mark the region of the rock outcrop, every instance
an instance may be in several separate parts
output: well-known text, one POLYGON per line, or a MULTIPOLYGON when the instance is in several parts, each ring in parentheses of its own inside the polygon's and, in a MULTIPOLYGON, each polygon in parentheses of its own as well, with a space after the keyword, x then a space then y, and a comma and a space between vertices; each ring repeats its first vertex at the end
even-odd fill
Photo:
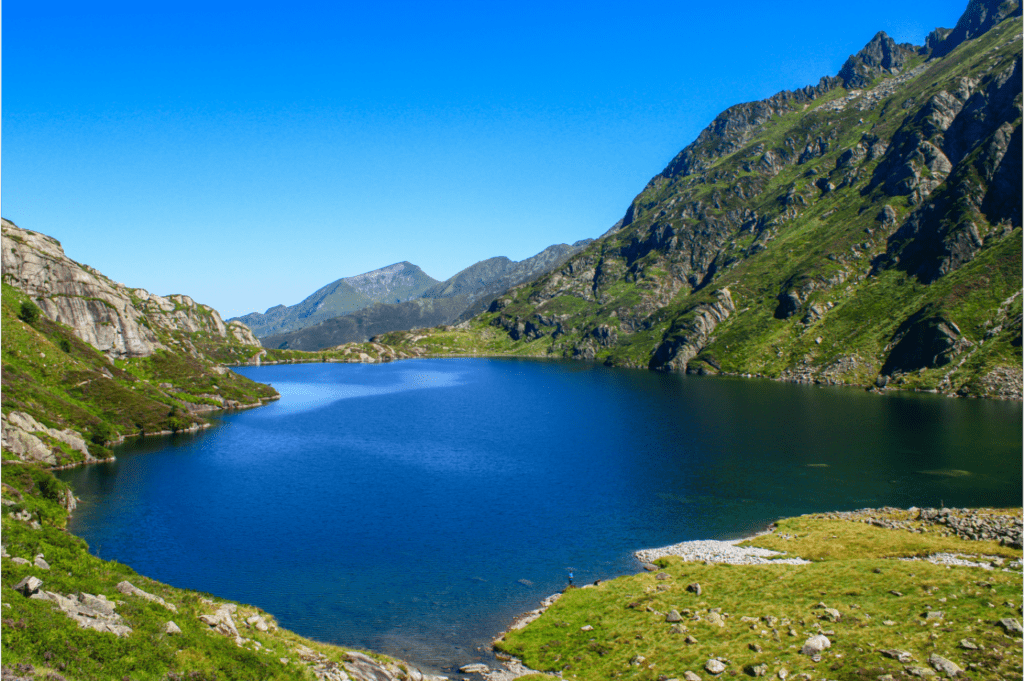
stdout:
POLYGON ((0 415, 0 424, 2 424, 2 446, 4 450, 15 455, 23 461, 43 463, 52 465, 57 462, 54 450, 55 443, 62 443, 74 451, 80 452, 87 461, 93 458, 84 439, 75 431, 68 429, 60 430, 46 427, 31 416, 22 412, 13 411, 8 414, 0 415), (47 444, 44 439, 49 441, 54 444, 47 444))
POLYGON ((2 281, 27 293, 49 319, 70 326, 77 336, 111 358, 146 357, 167 346, 160 332, 204 333, 246 345, 259 345, 252 333, 238 321, 226 326, 217 311, 184 295, 159 296, 140 289, 132 289, 111 280, 89 266, 80 264, 68 258, 57 240, 43 234, 20 228, 4 218, 2 222, 2 281))

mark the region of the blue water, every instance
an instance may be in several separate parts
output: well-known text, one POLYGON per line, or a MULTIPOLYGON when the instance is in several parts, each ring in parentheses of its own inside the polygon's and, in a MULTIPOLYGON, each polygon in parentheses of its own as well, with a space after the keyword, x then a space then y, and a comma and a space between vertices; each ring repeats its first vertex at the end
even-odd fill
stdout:
POLYGON ((216 427, 198 435, 146 440, 119 449, 116 462, 62 472, 82 499, 71 526, 102 558, 115 559, 156 580, 262 606, 284 626, 315 639, 385 652, 440 670, 483 658, 490 641, 515 616, 564 586, 569 567, 579 583, 636 571, 632 551, 690 539, 736 537, 762 529, 775 518, 809 512, 887 505, 1021 505, 1021 403, 957 400, 928 395, 869 395, 860 390, 801 386, 764 381, 667 375, 569 362, 455 359, 406 361, 383 365, 319 364, 237 369, 254 380, 272 383, 283 399, 266 407, 223 416, 216 427), (970 476, 949 477, 948 470, 966 470, 970 476))

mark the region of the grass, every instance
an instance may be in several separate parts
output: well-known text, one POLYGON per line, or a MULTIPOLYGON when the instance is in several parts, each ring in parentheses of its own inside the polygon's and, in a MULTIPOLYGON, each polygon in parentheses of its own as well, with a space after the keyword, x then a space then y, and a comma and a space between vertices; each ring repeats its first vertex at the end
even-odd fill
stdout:
POLYGON ((1008 637, 995 622, 1002 617, 1019 618, 1022 582, 1019 564, 1022 552, 990 542, 971 542, 927 532, 923 534, 822 517, 802 517, 780 521, 775 532, 746 543, 812 559, 811 565, 730 566, 685 562, 674 556, 657 561, 662 578, 650 573, 624 577, 581 589, 570 589, 537 620, 521 630, 508 632, 497 648, 520 658, 533 669, 561 672, 565 678, 599 679, 606 678, 639 679, 680 678, 688 670, 708 679, 703 667, 711 657, 729 659, 724 677, 753 675, 755 666, 767 665, 767 677, 786 669, 790 677, 804 672, 812 678, 875 679, 885 674, 902 675, 906 666, 927 667, 928 656, 938 654, 966 668, 974 663, 969 678, 1021 678, 1021 637, 1008 637), (950 568, 921 561, 901 561, 896 558, 943 552, 994 555, 1019 562, 1010 572, 967 567, 950 568), (818 663, 799 652, 806 638, 824 631, 832 645, 818 663), (904 666, 880 651, 895 648, 911 652, 916 662, 904 666), (674 609, 683 616, 679 625, 668 623, 665 615, 674 609), (943 611, 942 619, 927 620, 928 611, 943 611), (717 611, 725 621, 721 627, 708 616, 717 611), (700 597, 687 588, 692 582, 701 584, 700 597), (960 642, 965 639, 978 646, 977 650, 964 649, 960 642), (837 609, 840 619, 832 621, 825 608, 837 609))

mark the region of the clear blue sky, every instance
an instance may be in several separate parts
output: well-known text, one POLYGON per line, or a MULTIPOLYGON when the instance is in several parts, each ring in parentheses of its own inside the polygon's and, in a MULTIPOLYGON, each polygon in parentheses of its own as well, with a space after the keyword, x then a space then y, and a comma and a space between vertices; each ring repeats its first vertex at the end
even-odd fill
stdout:
POLYGON ((598 236, 620 218, 634 196, 723 109, 831 76, 880 29, 899 41, 920 44, 935 26, 953 27, 967 0, 823 2, 533 2, 169 2, 61 2, 6 0, 2 17, 2 215, 20 225, 59 238, 68 255, 128 285, 162 294, 185 293, 218 309, 227 317, 296 302, 330 281, 408 259, 439 280, 481 259, 503 254, 518 261, 554 244, 598 236))

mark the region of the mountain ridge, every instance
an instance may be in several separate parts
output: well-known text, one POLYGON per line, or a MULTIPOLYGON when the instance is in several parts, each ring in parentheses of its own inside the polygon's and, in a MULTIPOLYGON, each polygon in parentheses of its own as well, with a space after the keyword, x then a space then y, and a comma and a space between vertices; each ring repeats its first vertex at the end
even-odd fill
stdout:
POLYGON ((492 299, 511 287, 529 281, 559 265, 567 258, 586 247, 593 240, 584 238, 571 245, 555 244, 529 258, 516 262, 502 255, 480 261, 423 291, 419 298, 393 304, 377 303, 347 314, 337 316, 289 333, 265 336, 260 340, 266 348, 314 351, 346 343, 365 341, 374 336, 388 332, 437 326, 463 321, 485 309, 492 299))

